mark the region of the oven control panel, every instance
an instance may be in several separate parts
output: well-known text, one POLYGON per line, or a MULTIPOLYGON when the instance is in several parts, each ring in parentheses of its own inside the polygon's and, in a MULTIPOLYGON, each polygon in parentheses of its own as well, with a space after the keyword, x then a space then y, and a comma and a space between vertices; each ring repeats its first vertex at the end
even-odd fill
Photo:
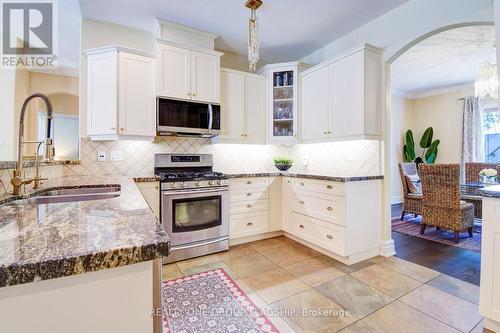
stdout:
POLYGON ((214 179, 212 180, 195 180, 191 181, 173 182, 161 182, 161 190, 174 190, 191 189, 204 188, 225 187, 229 187, 229 179, 214 179))

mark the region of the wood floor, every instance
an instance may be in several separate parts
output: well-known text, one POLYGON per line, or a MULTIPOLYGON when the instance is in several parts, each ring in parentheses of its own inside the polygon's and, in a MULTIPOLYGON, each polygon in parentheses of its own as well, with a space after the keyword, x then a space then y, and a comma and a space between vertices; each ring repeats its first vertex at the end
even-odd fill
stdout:
MULTIPOLYGON (((393 232, 392 236, 395 242, 396 252, 398 257, 405 260, 433 269, 442 273, 479 286, 480 276, 480 253, 436 242, 395 232, 393 232)), ((392 205, 392 216, 401 216, 401 205, 392 205)))

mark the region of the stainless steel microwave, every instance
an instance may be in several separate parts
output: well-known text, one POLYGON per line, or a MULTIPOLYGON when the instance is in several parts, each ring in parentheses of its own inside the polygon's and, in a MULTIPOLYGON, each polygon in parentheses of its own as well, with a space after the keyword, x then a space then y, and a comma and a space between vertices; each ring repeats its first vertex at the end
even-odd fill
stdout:
POLYGON ((158 135, 196 136, 207 137, 212 137, 217 136, 220 132, 221 122, 220 105, 169 99, 157 97, 157 129, 158 135))

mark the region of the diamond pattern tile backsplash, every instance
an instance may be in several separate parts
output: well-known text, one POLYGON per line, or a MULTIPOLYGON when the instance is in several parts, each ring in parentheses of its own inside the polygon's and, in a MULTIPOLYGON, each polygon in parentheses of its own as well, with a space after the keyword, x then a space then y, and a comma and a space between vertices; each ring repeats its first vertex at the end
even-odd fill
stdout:
MULTIPOLYGON (((53 165, 43 166, 43 164, 40 168, 40 173, 41 177, 51 179, 61 177, 64 175, 64 165, 53 165)), ((12 192, 11 178, 12 178, 14 170, 12 169, 0 169, 0 195, 5 193, 12 192)), ((35 175, 35 167, 28 167, 23 169, 24 173, 23 178, 33 178, 35 175)), ((27 185, 24 185, 26 190, 30 189, 34 184, 32 183, 27 185)), ((42 185, 43 187, 43 180, 42 185)))
POLYGON ((81 165, 64 165, 66 175, 84 175, 105 174, 135 176, 148 175, 153 174, 153 162, 155 153, 205 153, 214 155, 214 170, 227 173, 242 173, 273 172, 277 171, 273 164, 272 157, 281 156, 290 158, 294 160, 294 165, 289 171, 294 172, 301 172, 318 173, 327 175, 348 176, 377 175, 381 174, 380 151, 380 141, 364 140, 311 144, 298 144, 289 147, 278 145, 211 144, 210 139, 194 138, 157 137, 154 142, 132 141, 91 141, 86 138, 82 138, 81 145, 81 165), (110 152, 114 150, 123 152, 123 161, 109 161, 110 152), (97 151, 105 151, 108 162, 97 162, 97 151))

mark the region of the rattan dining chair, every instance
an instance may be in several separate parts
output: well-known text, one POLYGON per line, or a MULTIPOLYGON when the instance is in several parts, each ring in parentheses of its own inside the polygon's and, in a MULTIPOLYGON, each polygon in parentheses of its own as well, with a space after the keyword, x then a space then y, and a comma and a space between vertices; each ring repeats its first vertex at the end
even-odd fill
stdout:
POLYGON ((473 237, 474 211, 474 207, 471 203, 467 203, 460 200, 460 165, 456 164, 421 164, 419 170, 422 184, 423 200, 421 234, 423 235, 427 226, 433 226, 439 229, 453 230, 454 234, 454 239, 455 243, 459 243, 459 233, 467 228, 470 237, 473 237))
POLYGON ((404 199, 403 200, 403 207, 401 216, 401 220, 403 220, 406 213, 411 213, 415 215, 422 215, 422 195, 410 193, 405 175, 413 175, 418 174, 418 172, 416 164, 412 162, 404 162, 399 164, 399 168, 401 180, 403 188, 404 199))

